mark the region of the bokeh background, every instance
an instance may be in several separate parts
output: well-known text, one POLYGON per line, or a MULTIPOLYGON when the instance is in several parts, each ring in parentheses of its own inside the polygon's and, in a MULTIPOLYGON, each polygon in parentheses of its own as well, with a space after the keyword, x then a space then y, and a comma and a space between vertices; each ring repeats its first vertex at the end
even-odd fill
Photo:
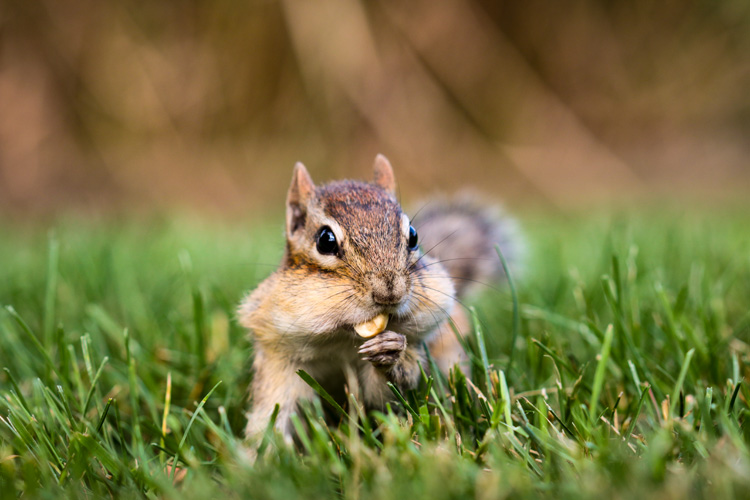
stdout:
POLYGON ((568 0, 564 1, 404 0, 210 0, 156 1, 134 0, 0 0, 0 213, 24 216, 183 208, 204 213, 241 214, 280 210, 294 161, 304 160, 316 180, 367 176, 375 153, 382 152, 393 161, 404 199, 471 186, 510 202, 570 207, 594 202, 672 197, 707 199, 743 197, 750 189, 750 3, 745 0, 568 0))

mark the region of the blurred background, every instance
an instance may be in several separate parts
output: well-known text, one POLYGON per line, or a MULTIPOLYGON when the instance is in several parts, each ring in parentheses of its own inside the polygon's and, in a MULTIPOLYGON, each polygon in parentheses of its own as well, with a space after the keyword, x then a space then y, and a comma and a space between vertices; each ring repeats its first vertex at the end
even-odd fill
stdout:
POLYGON ((742 198, 750 189, 750 5, 746 0, 572 0, 559 2, 466 0, 415 1, 297 0, 184 0, 179 2, 134 0, 0 0, 0 215, 43 216, 68 211, 88 213, 182 209, 233 215, 280 211, 294 161, 304 161, 316 181, 346 177, 367 178, 374 155, 380 151, 392 159, 404 200, 470 185, 515 204, 532 203, 570 208, 595 202, 677 197, 692 199, 742 198))

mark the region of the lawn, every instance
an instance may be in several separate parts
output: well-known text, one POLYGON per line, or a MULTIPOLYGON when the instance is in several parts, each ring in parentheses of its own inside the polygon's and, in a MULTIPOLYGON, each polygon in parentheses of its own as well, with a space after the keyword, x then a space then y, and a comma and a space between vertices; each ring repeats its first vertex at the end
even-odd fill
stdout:
POLYGON ((675 206, 643 208, 636 212, 534 213, 521 216, 529 250, 523 272, 515 277, 515 296, 508 284, 494 284, 470 301, 477 329, 469 338, 473 383, 457 373, 424 378, 418 391, 397 395, 389 412, 364 415, 350 403, 334 424, 326 423, 320 402, 305 407, 296 422, 302 431, 297 447, 289 448, 269 432, 255 464, 242 459, 242 434, 253 350, 233 312, 242 295, 276 267, 283 245, 280 216, 258 223, 198 221, 185 217, 84 219, 62 217, 52 223, 0 222, 0 498, 92 498, 118 496, 158 498, 482 498, 747 498, 750 493, 750 389, 745 381, 750 361, 750 211, 747 206, 679 209, 675 206))

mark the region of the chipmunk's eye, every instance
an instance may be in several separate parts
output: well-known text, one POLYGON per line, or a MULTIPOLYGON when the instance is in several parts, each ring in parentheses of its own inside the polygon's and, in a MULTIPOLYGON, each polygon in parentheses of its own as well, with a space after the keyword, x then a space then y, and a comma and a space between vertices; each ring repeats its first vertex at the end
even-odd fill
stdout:
POLYGON ((412 251, 416 250, 418 245, 418 235, 416 229, 412 226, 410 226, 409 229, 408 250, 412 251))
POLYGON ((316 237, 317 243, 317 249, 319 253, 326 255, 334 255, 338 253, 339 248, 336 237, 331 228, 327 226, 322 226, 319 230, 316 237))

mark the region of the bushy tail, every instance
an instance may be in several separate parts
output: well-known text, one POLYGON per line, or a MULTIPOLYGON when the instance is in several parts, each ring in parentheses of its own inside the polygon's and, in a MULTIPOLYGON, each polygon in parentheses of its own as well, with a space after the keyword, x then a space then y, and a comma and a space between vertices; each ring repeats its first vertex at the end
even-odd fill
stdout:
POLYGON ((494 245, 498 245, 515 279, 521 270, 524 247, 521 234, 516 220, 505 214, 497 207, 484 207, 465 197, 457 200, 429 203, 415 215, 413 223, 418 232, 423 252, 440 261, 454 280, 457 297, 461 298, 505 278, 505 274, 494 245))

